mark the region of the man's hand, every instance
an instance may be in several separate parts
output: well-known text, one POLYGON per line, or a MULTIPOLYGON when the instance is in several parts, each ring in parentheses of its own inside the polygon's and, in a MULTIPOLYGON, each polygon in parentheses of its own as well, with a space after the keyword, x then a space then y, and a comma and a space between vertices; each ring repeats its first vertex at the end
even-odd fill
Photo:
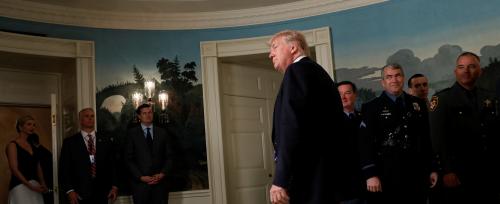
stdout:
POLYGON ((118 188, 116 186, 112 186, 112 187, 107 197, 109 199, 113 201, 114 202, 116 200, 118 192, 118 188))
POLYGON ((432 172, 430 175, 430 188, 434 188, 436 186, 438 179, 438 173, 436 172, 432 172))
POLYGON ((164 178, 165 174, 163 173, 159 173, 154 175, 153 174, 153 179, 155 182, 155 184, 158 183, 164 178))
POLYGON ((284 188, 274 185, 272 185, 270 189, 270 193, 271 203, 274 204, 288 204, 289 202, 289 196, 288 196, 286 191, 284 188))
POLYGON ((73 192, 68 193, 68 199, 70 203, 71 204, 77 204, 79 203, 78 199, 79 197, 78 193, 75 192, 75 191, 71 191, 73 192))
POLYGON ((142 182, 149 184, 153 181, 154 181, 153 177, 149 176, 141 176, 140 179, 142 182))
POLYGON ((443 176, 443 183, 445 187, 451 188, 458 187, 461 183, 458 177, 455 173, 448 173, 443 176))
POLYGON ((379 178, 375 176, 376 177, 372 177, 368 179, 367 178, 366 184, 367 182, 367 190, 370 192, 382 192, 382 188, 380 179, 379 178))

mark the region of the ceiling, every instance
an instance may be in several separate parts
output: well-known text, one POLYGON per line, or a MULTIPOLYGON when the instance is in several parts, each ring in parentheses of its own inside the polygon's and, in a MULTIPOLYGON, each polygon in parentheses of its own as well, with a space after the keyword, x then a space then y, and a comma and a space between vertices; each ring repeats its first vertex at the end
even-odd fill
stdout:
POLYGON ((173 12, 177 13, 186 12, 207 12, 218 11, 235 10, 255 8, 283 4, 299 1, 301 0, 27 0, 29 1, 44 4, 60 6, 72 8, 97 11, 104 11, 142 13, 164 13, 173 12))
POLYGON ((0 0, 0 16, 24 20, 56 24, 86 27, 118 29, 151 30, 169 30, 192 29, 220 28, 271 23, 320 15, 384 2, 388 0, 0 0))

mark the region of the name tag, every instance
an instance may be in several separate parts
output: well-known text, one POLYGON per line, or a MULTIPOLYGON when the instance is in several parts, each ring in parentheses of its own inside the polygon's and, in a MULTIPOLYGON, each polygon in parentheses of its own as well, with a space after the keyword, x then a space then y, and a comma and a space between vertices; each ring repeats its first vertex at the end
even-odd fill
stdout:
POLYGON ((390 112, 385 112, 385 111, 379 114, 382 116, 390 116, 393 114, 390 112))
POLYGON ((95 156, 93 155, 89 155, 90 161, 92 164, 95 163, 95 156))

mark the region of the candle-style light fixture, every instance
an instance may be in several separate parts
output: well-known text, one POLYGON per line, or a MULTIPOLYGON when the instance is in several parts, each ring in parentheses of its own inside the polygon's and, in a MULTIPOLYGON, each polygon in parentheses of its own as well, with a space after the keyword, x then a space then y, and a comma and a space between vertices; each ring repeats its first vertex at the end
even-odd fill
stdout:
POLYGON ((139 105, 141 105, 143 100, 143 96, 142 94, 138 92, 134 92, 132 95, 132 100, 134 108, 137 109, 139 105))
POLYGON ((168 97, 168 93, 164 90, 163 90, 159 92, 158 97, 159 102, 161 110, 160 117, 160 123, 163 124, 168 124, 169 122, 168 113, 167 115, 168 97))
POLYGON ((154 95, 155 89, 155 82, 153 81, 148 81, 144 82, 144 89, 145 95, 147 99, 147 103, 151 104, 149 105, 154 105, 152 99, 154 95))
MULTIPOLYGON (((139 92, 134 92, 132 95, 132 102, 134 106, 135 109, 137 109, 139 105, 143 104, 143 99, 145 95, 146 98, 146 102, 144 102, 152 106, 153 112, 155 109, 155 103, 153 99, 155 95, 155 81, 151 80, 149 80, 144 82, 144 95, 143 95, 139 92)), ((168 94, 165 90, 161 90, 158 95, 158 104, 160 108, 161 111, 159 115, 159 123, 164 125, 169 123, 169 119, 167 111, 168 103, 168 98, 169 98, 168 94)), ((134 113, 134 122, 138 122, 136 118, 136 115, 134 113)))
POLYGON ((134 109, 133 114, 133 122, 136 123, 138 122, 137 113, 135 111, 143 102, 143 94, 139 93, 141 92, 135 91, 131 96, 134 109))

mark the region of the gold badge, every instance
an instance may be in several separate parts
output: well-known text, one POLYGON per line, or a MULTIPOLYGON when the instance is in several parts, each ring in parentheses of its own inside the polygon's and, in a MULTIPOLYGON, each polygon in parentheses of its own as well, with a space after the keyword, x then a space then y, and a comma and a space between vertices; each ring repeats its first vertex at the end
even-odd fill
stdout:
POLYGON ((413 102, 413 107, 415 111, 420 111, 421 110, 419 104, 417 102, 413 102))
POLYGON ((430 101, 430 108, 429 106, 430 111, 433 111, 437 108, 438 104, 438 97, 436 96, 432 96, 432 97, 430 101))

